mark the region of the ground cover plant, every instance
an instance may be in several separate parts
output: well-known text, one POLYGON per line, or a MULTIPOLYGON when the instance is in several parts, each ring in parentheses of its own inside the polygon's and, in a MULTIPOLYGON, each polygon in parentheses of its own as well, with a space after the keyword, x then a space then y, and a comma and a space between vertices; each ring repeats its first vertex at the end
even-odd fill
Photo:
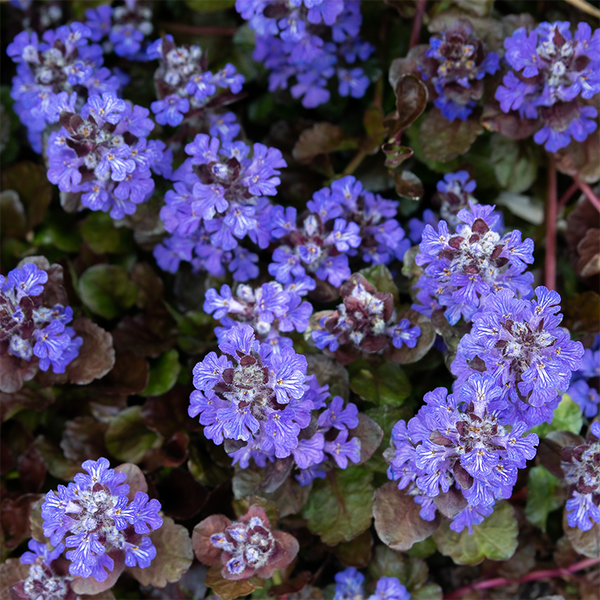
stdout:
POLYGON ((0 597, 14 600, 253 599, 310 600, 597 599, 600 583, 600 142, 597 131, 600 90, 600 9, 584 0, 526 2, 517 0, 99 0, 12 0, 2 3, 0 345, 0 597))

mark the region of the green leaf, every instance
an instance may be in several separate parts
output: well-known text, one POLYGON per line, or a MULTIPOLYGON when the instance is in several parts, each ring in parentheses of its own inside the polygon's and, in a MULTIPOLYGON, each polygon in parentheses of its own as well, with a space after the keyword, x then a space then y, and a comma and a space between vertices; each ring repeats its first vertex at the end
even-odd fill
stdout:
POLYGON ((377 363, 371 362, 366 359, 359 359, 351 364, 348 368, 350 375, 350 388, 365 400, 380 405, 400 406, 410 395, 411 387, 409 380, 401 367, 387 360, 377 363))
POLYGON ((343 470, 333 470, 328 472, 326 480, 320 479, 315 481, 308 501, 302 512, 303 517, 308 521, 307 525, 310 531, 321 536, 322 541, 327 544, 332 545, 352 540, 366 530, 371 525, 371 519, 373 498, 372 473, 358 466, 354 466, 343 470))
POLYGON ((46 177, 46 169, 42 166, 29 161, 22 161, 3 170, 2 177, 2 187, 6 190, 14 190, 18 195, 27 215, 28 228, 31 229, 41 222, 51 202, 53 187, 46 177))
POLYGON ((583 423, 581 409, 567 394, 564 394, 558 406, 554 412, 554 415, 551 424, 544 423, 531 429, 532 432, 537 433, 540 438, 546 437, 549 432, 554 431, 569 431, 576 434, 580 433, 583 423))
POLYGON ((399 301, 399 291, 387 266, 380 264, 362 269, 358 272, 362 275, 377 289, 377 292, 387 293, 391 293, 393 296, 395 304, 399 301))
POLYGON ((178 360, 179 356, 177 350, 173 349, 164 354, 151 364, 148 385, 140 394, 146 396, 156 396, 161 395, 169 391, 176 384, 181 368, 181 366, 178 360))
POLYGON ((110 319, 117 317, 123 310, 129 308, 135 303, 137 295, 137 289, 124 268, 115 265, 100 264, 91 267, 84 272, 79 280, 78 287, 82 302, 93 312, 105 318, 110 319))
POLYGON ((502 561, 510 559, 516 551, 518 544, 518 525, 513 508, 508 502, 501 502, 494 507, 494 512, 479 525, 473 525, 473 531, 471 535, 466 527, 460 534, 450 529, 450 521, 444 520, 441 526, 434 534, 434 539, 441 553, 451 558, 457 564, 477 565, 486 558, 497 561, 502 561))
POLYGON ((371 559, 371 555, 373 544, 373 538, 370 531, 367 530, 350 542, 343 542, 337 545, 333 550, 336 557, 347 567, 364 568, 368 566, 371 559))
POLYGON ((0 195, 0 231, 4 237, 23 237, 27 231, 27 220, 25 210, 17 192, 14 190, 4 190, 0 195))
POLYGON ((214 12, 222 10, 227 10, 235 5, 235 0, 186 0, 186 3, 192 10, 205 13, 208 12, 214 12))
POLYGON ((114 222, 108 214, 98 211, 89 216, 80 224, 80 231, 83 238, 93 252, 97 254, 126 252, 131 247, 129 230, 122 228, 115 228, 114 222))
POLYGON ((470 119, 463 121, 457 119, 451 122, 444 118, 438 109, 432 109, 421 125, 420 136, 423 151, 426 158, 434 161, 447 162, 467 152, 477 137, 484 131, 478 121, 470 119))
POLYGON ((403 490, 399 490, 396 482, 388 482, 376 491, 373 512, 375 527, 379 537, 386 545, 395 550, 408 551, 414 544, 427 538, 438 528, 440 521, 439 515, 432 521, 426 521, 420 517, 420 506, 414 501, 414 497, 406 494, 403 490))
POLYGON ((494 134, 490 140, 491 148, 491 161, 497 179, 501 186, 511 192, 519 193, 528 189, 536 179, 538 168, 537 156, 531 144, 510 139, 500 134, 494 134))
POLYGON ((563 514, 563 528, 567 537, 576 551, 578 553, 589 558, 600 558, 600 523, 594 523, 591 529, 587 531, 583 531, 576 527, 573 528, 568 525, 566 508, 563 514))
POLYGON ((190 535, 185 527, 177 524, 169 517, 163 517, 163 525, 158 529, 152 532, 149 537, 158 551, 150 566, 143 569, 136 567, 126 567, 127 571, 144 586, 164 587, 169 583, 177 582, 190 567, 194 557, 190 535))
POLYGON ((529 472, 529 479, 527 489, 527 501, 525 511, 525 515, 530 522, 546 532, 546 526, 549 513, 559 508, 564 500, 563 495, 558 493, 561 490, 560 485, 560 480, 549 472, 544 466, 539 465, 532 468, 529 472))
POLYGON ((138 405, 123 409, 111 422, 105 436, 106 447, 113 456, 119 460, 136 464, 141 462, 146 451, 159 439, 157 434, 147 429, 141 414, 142 407, 138 405))

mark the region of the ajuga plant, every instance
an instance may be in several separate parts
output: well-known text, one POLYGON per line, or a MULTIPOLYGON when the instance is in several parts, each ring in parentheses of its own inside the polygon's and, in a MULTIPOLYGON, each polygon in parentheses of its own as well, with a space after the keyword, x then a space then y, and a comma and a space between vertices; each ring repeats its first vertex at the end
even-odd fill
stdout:
POLYGON ((11 0, 0 3, 0 39, 4 40, 0 105, 0 596, 18 600, 162 598, 393 600, 525 596, 532 591, 567 600, 592 597, 597 587, 600 529, 600 324, 599 13, 594 2, 279 0, 105 0, 90 2, 11 0))

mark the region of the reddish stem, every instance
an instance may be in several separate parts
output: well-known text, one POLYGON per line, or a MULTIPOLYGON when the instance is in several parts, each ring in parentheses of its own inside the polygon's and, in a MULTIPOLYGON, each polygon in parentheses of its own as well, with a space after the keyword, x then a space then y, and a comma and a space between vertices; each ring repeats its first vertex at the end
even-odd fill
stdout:
POLYGON ((569 578, 576 572, 600 563, 600 558, 594 558, 592 559, 586 559, 574 564, 567 568, 560 568, 549 570, 534 571, 516 580, 511 580, 500 577, 490 579, 474 583, 460 588, 444 596, 444 600, 456 600, 473 591, 482 590, 509 585, 517 584, 549 578, 558 577, 569 578))
POLYGON ((417 0, 416 7, 416 13, 413 21, 413 25, 409 45, 409 49, 417 45, 419 41, 422 24, 426 5, 426 0, 417 0))
POLYGON ((572 197, 575 192, 578 188, 577 182, 573 182, 571 186, 565 191, 561 197, 558 202, 558 207, 559 209, 566 205, 572 197))
POLYGON ((594 193, 590 186, 584 182, 576 178, 575 177, 575 181, 580 190, 584 193, 590 202, 594 205, 596 209, 600 212, 600 200, 594 193))
POLYGON ((162 22, 159 25, 166 30, 202 36, 233 36, 238 31, 237 27, 202 26, 189 25, 182 23, 162 22))
POLYGON ((548 184, 547 197, 546 220, 546 243, 545 266, 545 286, 551 290, 556 290, 556 264, 557 240, 556 225, 558 208, 557 203, 557 181, 554 154, 548 154, 548 184))

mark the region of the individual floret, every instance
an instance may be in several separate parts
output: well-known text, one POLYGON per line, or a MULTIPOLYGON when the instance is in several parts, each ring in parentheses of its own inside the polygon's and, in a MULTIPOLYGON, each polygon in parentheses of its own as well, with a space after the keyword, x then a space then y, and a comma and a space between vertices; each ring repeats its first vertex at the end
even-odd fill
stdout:
POLYGON ((393 348, 400 348, 404 345, 414 349, 422 330, 417 326, 412 326, 408 319, 398 319, 394 306, 394 299, 391 293, 378 292, 374 286, 360 273, 355 273, 342 285, 340 292, 343 302, 335 311, 325 311, 319 322, 320 329, 311 331, 312 338, 318 348, 331 355, 342 364, 348 364, 364 354, 385 353, 389 356, 393 357, 393 348))
POLYGON ((473 373, 487 371, 502 389, 502 413, 505 419, 522 421, 532 426, 551 420, 562 394, 568 390, 572 372, 580 368, 584 350, 581 342, 572 342, 568 331, 559 326, 562 319, 560 312, 560 294, 541 285, 535 289, 536 299, 530 300, 518 299, 512 290, 504 289, 487 297, 473 317, 473 326, 471 332, 463 337, 458 346, 456 358, 451 367, 452 373, 458 377, 456 385, 461 387, 473 373))
POLYGON ((153 193, 154 185, 151 170, 167 177, 170 173, 171 155, 162 141, 146 139, 154 126, 147 109, 126 102, 118 98, 112 93, 107 92, 101 95, 92 95, 79 113, 67 110, 60 111, 61 130, 50 135, 47 152, 49 161, 48 179, 64 192, 81 193, 81 203, 84 207, 109 213, 116 220, 135 213, 137 205, 148 200, 153 193))
POLYGON ((502 236, 493 230, 498 218, 492 215, 495 206, 475 205, 471 202, 470 209, 460 210, 457 216, 463 224, 457 226, 455 234, 451 233, 447 223, 440 220, 437 229, 426 224, 415 263, 425 269, 415 286, 420 289, 414 309, 429 316, 436 310, 446 306, 444 314, 449 322, 454 326, 462 317, 469 322, 485 297, 506 288, 526 298, 532 295, 533 274, 526 272, 527 265, 533 263, 533 242, 530 238, 522 241, 520 231, 515 230, 502 236))
POLYGON ((449 121, 457 119, 466 120, 482 97, 484 90, 483 80, 485 76, 494 74, 499 68, 499 56, 494 52, 486 51, 485 46, 475 33, 472 24, 467 19, 456 19, 448 28, 430 39, 430 47, 418 60, 418 67, 424 81, 431 80, 437 96, 434 104, 449 121))
POLYGON ((86 472, 75 475, 73 482, 66 487, 59 484, 57 492, 49 490, 42 505, 43 532, 53 545, 58 545, 64 538, 66 547, 70 548, 65 557, 70 560, 69 573, 86 578, 91 576, 98 581, 104 581, 114 566, 114 558, 122 553, 126 566, 144 568, 148 567, 156 556, 156 548, 146 534, 161 527, 163 522, 159 514, 161 506, 157 499, 149 500, 147 494, 137 491, 133 501, 128 501, 129 485, 124 483, 128 475, 109 468, 109 461, 104 457, 96 461, 88 460, 81 465, 86 472))
POLYGON ((593 31, 587 23, 580 22, 573 37, 569 22, 556 21, 552 23, 543 22, 529 33, 524 26, 519 28, 503 42, 506 50, 505 58, 512 70, 504 76, 503 84, 496 89, 496 97, 503 112, 518 111, 520 119, 540 119, 542 126, 534 135, 534 141, 545 146, 546 151, 555 152, 569 145, 572 139, 581 142, 597 129, 597 109, 584 101, 591 99, 600 92, 600 28, 593 31))
POLYGON ((525 435, 529 428, 523 421, 499 419, 503 390, 489 374, 475 374, 461 385, 454 394, 448 395, 446 388, 438 388, 423 397, 426 403, 409 422, 399 421, 393 428, 392 437, 395 454, 388 470, 389 479, 399 480, 398 487, 407 491, 421 507, 420 514, 424 520, 434 520, 437 505, 445 515, 443 498, 449 494, 455 496, 460 492, 462 503, 456 496, 451 503, 453 520, 449 527, 458 532, 467 527, 472 534, 472 525, 480 523, 490 514, 497 499, 510 497, 517 478, 518 469, 526 467, 526 462, 535 456, 538 439, 536 434, 525 435))

